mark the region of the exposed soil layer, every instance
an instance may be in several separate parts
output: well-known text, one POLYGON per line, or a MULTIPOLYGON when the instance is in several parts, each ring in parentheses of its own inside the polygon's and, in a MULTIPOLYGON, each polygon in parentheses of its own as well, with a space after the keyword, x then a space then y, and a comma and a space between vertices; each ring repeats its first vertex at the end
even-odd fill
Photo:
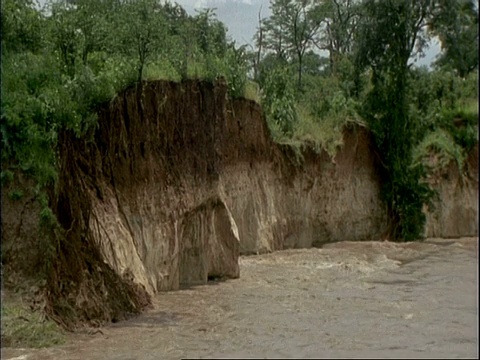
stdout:
POLYGON ((439 199, 434 205, 434 208, 427 218, 426 229, 426 235, 430 237, 453 237, 478 235, 478 225, 479 221, 478 214, 478 143, 469 153, 466 160, 464 169, 459 169, 457 165, 452 162, 441 177, 433 178, 430 181, 434 189, 438 191, 439 199))
MULTIPOLYGON (((99 111, 98 127, 81 140, 70 133, 62 133, 59 138, 60 176, 52 204, 61 226, 52 243, 55 252, 44 295, 48 300, 49 315, 71 328, 79 321, 92 325, 121 320, 144 309, 158 292, 207 283, 209 279, 239 278, 238 255, 266 253, 277 250, 319 247, 339 241, 381 240, 387 226, 385 209, 381 201, 377 159, 372 148, 371 134, 360 126, 345 130, 343 146, 334 158, 308 150, 303 152, 303 163, 297 164, 292 148, 273 144, 259 104, 246 100, 228 100, 226 84, 195 81, 181 83, 148 82, 126 90, 99 111)), ((474 236, 478 235, 478 175, 468 176, 452 170, 448 178, 441 179, 435 186, 439 189, 440 199, 433 215, 428 215, 427 236, 446 237, 474 236)), ((30 249, 34 250, 38 233, 32 219, 38 218, 39 209, 30 203, 31 196, 19 202, 2 198, 2 240, 8 244, 10 259, 23 251, 26 259, 34 263, 43 259, 41 252, 30 255, 30 249)), ((478 153, 474 152, 468 162, 467 174, 478 172, 478 153)))
POLYGON ((63 346, 42 350, 2 349, 2 358, 27 360, 66 359, 73 360, 116 359, 245 358, 478 358, 478 238, 445 240, 431 239, 423 243, 347 242, 332 244, 320 249, 289 250, 256 256, 240 257, 241 278, 156 295, 153 302, 154 308, 135 318, 101 328, 91 335, 71 335, 70 340, 63 346))

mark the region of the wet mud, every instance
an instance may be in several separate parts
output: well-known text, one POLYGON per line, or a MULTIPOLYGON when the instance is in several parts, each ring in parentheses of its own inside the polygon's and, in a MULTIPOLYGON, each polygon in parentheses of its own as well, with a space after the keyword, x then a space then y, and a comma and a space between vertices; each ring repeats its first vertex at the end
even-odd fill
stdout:
POLYGON ((129 360, 136 359, 230 358, 478 358, 478 238, 447 239, 432 239, 419 243, 361 242, 344 242, 331 244, 320 249, 305 249, 281 251, 270 254, 240 257, 240 278, 223 282, 214 281, 206 285, 158 294, 154 300, 153 308, 138 317, 97 329, 89 334, 71 334, 67 343, 59 347, 38 350, 26 349, 2 349, 2 358, 19 360, 68 359, 72 360, 95 359, 129 360))

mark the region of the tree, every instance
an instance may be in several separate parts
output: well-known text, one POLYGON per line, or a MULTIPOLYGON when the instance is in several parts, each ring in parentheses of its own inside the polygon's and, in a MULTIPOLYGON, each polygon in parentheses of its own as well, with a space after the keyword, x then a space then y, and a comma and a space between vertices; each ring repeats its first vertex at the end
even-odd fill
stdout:
POLYGON ((75 21, 80 44, 80 53, 81 61, 85 66, 88 62, 88 57, 91 52, 102 50, 109 45, 104 42, 108 37, 108 33, 113 30, 109 27, 108 14, 115 13, 115 7, 112 0, 76 0, 76 6, 75 21))
POLYGON ((382 1, 366 0, 362 6, 362 17, 356 56, 357 72, 367 67, 371 68, 373 88, 368 95, 362 110, 362 115, 366 118, 375 137, 375 141, 382 164, 383 196, 386 203, 391 224, 388 235, 395 240, 413 240, 421 237, 425 220, 425 216, 422 209, 432 195, 428 186, 422 182, 423 169, 420 165, 412 167, 412 150, 421 138, 422 129, 409 112, 407 100, 407 83, 410 66, 409 62, 412 56, 421 51, 427 39, 426 27, 435 2, 428 0, 386 0, 382 1))
POLYGON ((167 2, 164 5, 164 11, 167 21, 170 35, 169 40, 170 42, 167 46, 169 59, 180 76, 183 79, 187 78, 188 70, 188 63, 190 58, 194 52, 196 41, 192 35, 194 32, 194 25, 192 19, 180 5, 167 2))
POLYGON ((225 53, 227 48, 226 29, 225 25, 217 19, 213 9, 206 9, 199 12, 197 16, 195 16, 193 20, 195 25, 195 34, 200 50, 205 54, 211 54, 214 56, 223 56, 225 53))
MULTIPOLYGON (((273 53, 268 53, 264 55, 259 64, 258 67, 257 79, 256 80, 262 88, 266 83, 266 79, 270 76, 271 72, 277 69, 282 69, 284 70, 290 68, 288 62, 284 59, 280 58, 273 53)), ((295 77, 296 74, 289 71, 290 76, 295 77)))
POLYGON ((478 68, 478 7, 473 0, 443 0, 437 4, 431 26, 432 32, 438 36, 441 42, 443 52, 435 63, 436 67, 452 68, 460 77, 464 78, 471 72, 478 68))
POLYGON ((301 89, 302 83, 303 62, 305 53, 310 49, 313 44, 314 37, 321 25, 322 19, 318 17, 317 7, 312 0, 273 0, 271 6, 272 16, 264 21, 257 34, 259 40, 262 35, 263 47, 272 51, 281 59, 295 59, 297 66, 297 72, 298 88, 301 89))
POLYGON ((75 75, 75 69, 80 46, 80 34, 77 22, 76 10, 76 6, 64 1, 53 1, 51 4, 50 31, 51 31, 50 38, 54 46, 54 51, 58 51, 63 65, 63 72, 66 73, 72 79, 75 75))
POLYGON ((262 7, 261 6, 258 15, 258 24, 257 31, 253 38, 256 47, 256 51, 254 53, 250 54, 254 75, 253 77, 255 81, 258 81, 260 73, 260 65, 262 57, 263 44, 264 32, 263 24, 261 14, 262 7))
POLYGON ((223 58, 225 68, 224 72, 228 83, 229 94, 233 97, 243 97, 247 80, 247 72, 248 54, 246 50, 246 44, 237 48, 235 42, 232 42, 228 44, 225 56, 223 58))
POLYGON ((295 95, 294 86, 291 75, 288 68, 277 67, 266 75, 265 83, 263 89, 263 98, 262 102, 268 123, 273 126, 274 136, 278 137, 287 136, 292 136, 293 132, 294 124, 297 120, 297 115, 295 105, 295 95))
POLYGON ((165 14, 163 11, 163 5, 161 0, 125 0, 125 2, 120 8, 114 21, 114 28, 110 35, 109 39, 112 43, 116 43, 119 51, 124 55, 135 58, 137 73, 137 80, 141 81, 143 77, 143 71, 147 63, 152 59, 153 55, 162 51, 162 47, 168 34, 168 29, 165 14))
POLYGON ((8 51, 14 52, 29 51, 35 52, 42 49, 43 41, 42 37, 43 31, 44 20, 39 12, 35 9, 33 0, 1 0, 1 34, 2 54, 8 51))
POLYGON ((354 40, 354 36, 357 26, 359 15, 359 5, 358 1, 352 0, 325 0, 317 9, 318 14, 317 17, 323 19, 322 27, 314 41, 316 46, 321 50, 325 50, 329 52, 330 68, 332 74, 336 74, 336 65, 344 55, 351 53, 354 40))

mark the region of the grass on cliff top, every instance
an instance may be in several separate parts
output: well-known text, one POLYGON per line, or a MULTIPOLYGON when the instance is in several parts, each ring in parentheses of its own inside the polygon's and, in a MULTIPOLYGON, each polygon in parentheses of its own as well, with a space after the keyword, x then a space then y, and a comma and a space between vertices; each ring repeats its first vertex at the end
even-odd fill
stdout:
POLYGON ((446 169, 451 162, 454 161, 460 170, 463 166, 465 155, 463 149, 459 146, 448 132, 442 129, 438 129, 429 133, 428 133, 419 145, 414 149, 413 154, 414 164, 421 163, 424 165, 429 173, 441 172, 446 169))
MULTIPOLYGON (((143 78, 146 80, 160 80, 178 82, 182 82, 182 77, 169 61, 164 60, 160 60, 149 64, 145 67, 143 78)), ((207 69, 206 65, 201 62, 189 62, 187 69, 187 79, 191 80, 195 79, 214 80, 214 79, 207 69)), ((243 87, 243 98, 254 101, 259 104, 261 104, 261 94, 259 85, 255 82, 247 79, 243 87)), ((222 74, 222 71, 218 72, 222 74)))
POLYGON ((65 343, 66 336, 63 330, 55 323, 47 318, 39 311, 32 311, 19 295, 15 294, 7 294, 2 289, 1 320, 2 324, 1 329, 1 347, 26 348, 42 348, 65 343))
POLYGON ((243 97, 246 99, 251 100, 255 102, 260 105, 261 105, 261 93, 260 86, 255 82, 251 80, 247 80, 246 85, 245 83, 244 93, 243 97))
POLYGON ((461 174, 468 153, 478 141, 478 100, 474 99, 469 99, 458 104, 456 108, 452 109, 443 110, 439 115, 441 125, 434 130, 428 133, 416 148, 414 149, 413 156, 414 163, 423 163, 427 170, 430 174, 439 173, 447 169, 449 164, 453 161, 457 166, 461 174), (464 123, 458 127, 454 123, 459 120, 464 123))
POLYGON ((293 130, 290 136, 284 134, 275 122, 269 121, 269 126, 272 137, 275 142, 279 144, 288 146, 293 149, 298 161, 302 160, 302 150, 308 148, 312 149, 318 154, 325 150, 333 160, 337 153, 341 150, 344 144, 344 130, 351 125, 365 127, 367 126, 361 119, 350 111, 349 112, 331 113, 321 119, 311 114, 305 106, 297 103, 296 108, 297 120, 293 125, 293 130))

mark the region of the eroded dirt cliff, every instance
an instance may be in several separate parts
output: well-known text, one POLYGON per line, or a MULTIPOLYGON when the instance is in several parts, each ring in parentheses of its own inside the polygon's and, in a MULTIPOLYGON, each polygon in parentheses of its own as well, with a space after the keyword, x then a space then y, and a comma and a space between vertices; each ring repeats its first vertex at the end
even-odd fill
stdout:
POLYGON ((60 193, 58 212, 61 223, 67 229, 74 226, 75 216, 65 216, 75 196, 84 207, 80 212, 84 219, 83 230, 100 249, 103 257, 118 274, 131 277, 151 294, 161 290, 177 289, 181 286, 207 282, 208 277, 237 277, 239 273, 237 260, 239 253, 265 252, 287 248, 300 248, 340 240, 362 240, 379 238, 385 222, 383 209, 379 197, 374 161, 369 148, 369 134, 363 128, 346 132, 345 145, 334 160, 323 154, 305 153, 305 166, 296 166, 288 157, 289 148, 278 148, 270 139, 260 108, 255 103, 246 101, 227 101, 225 86, 192 81, 181 84, 158 82, 149 83, 121 94, 101 113, 95 139, 90 142, 64 138, 65 181, 72 178, 81 179, 75 188, 70 187, 60 193))
POLYGON ((452 162, 444 172, 438 177, 430 179, 431 185, 438 192, 438 197, 434 203, 430 213, 428 213, 426 227, 426 237, 432 237, 455 238, 465 236, 478 236, 478 144, 470 152, 467 157, 465 164, 465 168, 460 171, 457 165, 452 162))
MULTIPOLYGON (((81 321, 114 321, 144 308, 156 292, 205 283, 212 278, 235 278, 239 276, 238 254, 261 253, 290 248, 305 248, 338 241, 381 240, 386 229, 386 212, 380 199, 378 169, 369 132, 359 127, 346 129, 344 145, 333 159, 325 153, 319 154, 306 150, 301 164, 296 162, 293 149, 273 144, 259 104, 246 100, 227 100, 226 85, 195 81, 181 83, 151 82, 126 90, 100 110, 98 125, 91 137, 80 139, 66 132, 60 138, 61 169, 57 195, 53 204, 65 238, 57 247, 58 255, 49 279, 48 294, 51 314, 64 315, 67 311, 75 312, 81 321)), ((478 235, 477 214, 478 177, 466 178, 455 172, 437 184, 441 196, 434 215, 429 215, 426 235, 440 237, 478 235)), ((471 165, 470 173, 479 169, 471 165)))

